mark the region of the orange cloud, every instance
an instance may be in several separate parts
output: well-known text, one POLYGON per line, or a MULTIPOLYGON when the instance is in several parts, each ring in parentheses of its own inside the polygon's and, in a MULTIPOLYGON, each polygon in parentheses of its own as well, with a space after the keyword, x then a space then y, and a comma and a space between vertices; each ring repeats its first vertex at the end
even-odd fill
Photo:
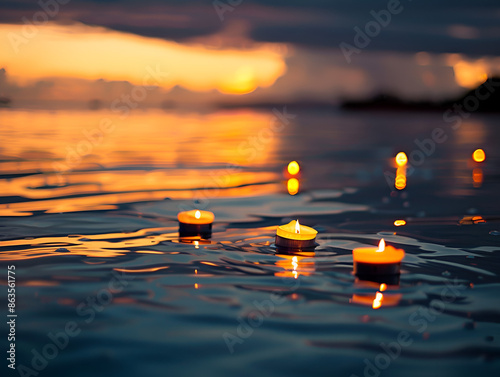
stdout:
POLYGON ((283 55, 274 45, 255 45, 249 49, 212 49, 199 45, 182 45, 174 42, 140 36, 82 24, 62 25, 49 23, 44 25, 39 25, 36 34, 28 37, 23 34, 24 25, 0 24, 0 67, 4 67, 17 82, 30 82, 50 77, 76 78, 94 80, 102 78, 108 80, 126 80, 135 85, 155 85, 168 89, 177 85, 193 91, 207 91, 216 89, 224 93, 235 94, 249 93, 260 87, 269 87, 287 70, 283 55))

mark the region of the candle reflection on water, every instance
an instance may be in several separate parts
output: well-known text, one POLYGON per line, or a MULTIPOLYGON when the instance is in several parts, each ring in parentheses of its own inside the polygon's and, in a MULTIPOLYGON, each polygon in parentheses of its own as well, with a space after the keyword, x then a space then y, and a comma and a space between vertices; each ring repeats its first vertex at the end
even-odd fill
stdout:
POLYGON ((486 159, 486 155, 483 149, 476 149, 472 154, 473 165, 475 166, 472 171, 472 177, 473 187, 475 188, 479 188, 482 186, 484 178, 483 169, 479 167, 485 160, 486 159))
POLYGON ((392 292, 392 290, 396 290, 399 288, 399 284, 393 285, 388 285, 384 283, 378 283, 364 280, 356 279, 355 284, 354 284, 356 288, 361 290, 378 289, 374 292, 366 292, 353 294, 351 299, 348 301, 352 304, 355 304, 372 307, 374 309, 378 309, 382 307, 387 307, 396 306, 400 301, 402 297, 401 293, 392 292))
POLYGON ((472 172, 473 187, 477 188, 481 187, 483 182, 484 178, 483 170, 480 168, 474 168, 472 172))
POLYGON ((289 194, 293 196, 294 195, 296 195, 299 191, 299 180, 295 178, 289 178, 287 182, 287 189, 289 194))
POLYGON ((300 184, 299 181, 300 173, 299 175, 300 170, 300 166, 298 162, 296 161, 291 161, 286 168, 284 175, 287 179, 287 190, 290 195, 295 195, 299 192, 299 188, 300 184))
POLYGON ((312 275, 315 271, 315 265, 313 257, 315 256, 315 252, 303 252, 299 255, 277 254, 275 255, 283 259, 276 261, 276 265, 284 270, 280 271, 276 271, 274 275, 278 277, 288 277, 296 279, 301 275, 306 276, 312 275))

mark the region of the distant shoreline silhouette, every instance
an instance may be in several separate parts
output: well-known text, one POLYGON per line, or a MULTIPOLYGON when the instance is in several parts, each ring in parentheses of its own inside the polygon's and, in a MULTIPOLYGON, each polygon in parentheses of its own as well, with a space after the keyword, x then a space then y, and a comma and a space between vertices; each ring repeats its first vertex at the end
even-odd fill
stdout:
POLYGON ((10 98, 4 96, 0 96, 0 107, 5 107, 7 106, 12 102, 10 98))
POLYGON ((472 96, 477 98, 478 107, 474 112, 481 112, 496 113, 500 112, 500 77, 494 77, 487 80, 476 88, 468 91, 458 98, 436 102, 428 101, 408 101, 392 95, 381 93, 370 99, 364 100, 347 100, 341 103, 341 108, 347 110, 360 110, 403 111, 443 111, 458 103, 462 103, 472 96))

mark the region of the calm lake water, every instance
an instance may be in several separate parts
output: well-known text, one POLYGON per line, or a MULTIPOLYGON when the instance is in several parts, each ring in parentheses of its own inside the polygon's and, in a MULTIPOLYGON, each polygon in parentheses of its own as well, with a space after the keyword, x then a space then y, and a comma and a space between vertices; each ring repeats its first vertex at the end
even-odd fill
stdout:
MULTIPOLYGON (((7 266, 16 266, 16 367, 44 376, 154 376, 158 375, 189 376, 442 376, 496 375, 500 369, 500 117, 474 114, 459 124, 444 122, 441 113, 358 113, 280 109, 273 110, 236 110, 201 113, 157 110, 134 111, 124 117, 108 111, 55 111, 0 109, 0 262, 2 285, 6 286, 7 266), (352 248, 377 244, 380 239, 406 251, 399 285, 388 286, 378 309, 372 307, 380 285, 357 280, 352 274, 352 248), (316 252, 288 255, 277 253, 273 243, 276 226, 294 219, 319 231, 316 252), (193 207, 215 212, 214 232, 211 241, 182 242, 178 239, 176 213, 193 207), (396 169, 392 158, 403 149, 415 167, 406 171, 406 189, 394 189, 396 169), (291 160, 299 161, 302 169, 297 181, 289 182, 284 170, 291 160), (472 163, 471 154, 477 147, 486 150, 486 162, 472 163), (395 220, 405 220, 405 226, 394 226, 395 220)), ((2 296, 2 313, 7 313, 6 288, 2 296)), ((2 350, 8 350, 6 336, 2 336, 2 350)), ((9 371, 5 357, 1 375, 9 371)))

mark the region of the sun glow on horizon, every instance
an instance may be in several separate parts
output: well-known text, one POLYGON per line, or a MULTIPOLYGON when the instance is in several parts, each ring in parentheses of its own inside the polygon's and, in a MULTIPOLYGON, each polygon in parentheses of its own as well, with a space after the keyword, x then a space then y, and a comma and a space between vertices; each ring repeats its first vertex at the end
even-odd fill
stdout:
POLYGON ((473 89, 479 85, 485 82, 488 78, 488 72, 486 64, 482 61, 478 61, 473 63, 468 62, 464 60, 460 60, 453 65, 453 68, 457 84, 464 88, 473 89))
POLYGON ((286 65, 278 44, 256 44, 252 49, 212 49, 199 45, 187 45, 165 40, 140 36, 82 24, 62 25, 48 23, 37 27, 39 32, 33 38, 14 43, 13 35, 23 36, 22 29, 24 25, 0 24, 0 68, 5 68, 10 77, 23 84, 48 78, 76 78, 90 80, 128 81, 135 85, 153 85, 168 89, 178 85, 193 91, 203 92, 215 89, 225 94, 242 94, 251 92, 260 87, 270 87, 286 70, 286 65))

